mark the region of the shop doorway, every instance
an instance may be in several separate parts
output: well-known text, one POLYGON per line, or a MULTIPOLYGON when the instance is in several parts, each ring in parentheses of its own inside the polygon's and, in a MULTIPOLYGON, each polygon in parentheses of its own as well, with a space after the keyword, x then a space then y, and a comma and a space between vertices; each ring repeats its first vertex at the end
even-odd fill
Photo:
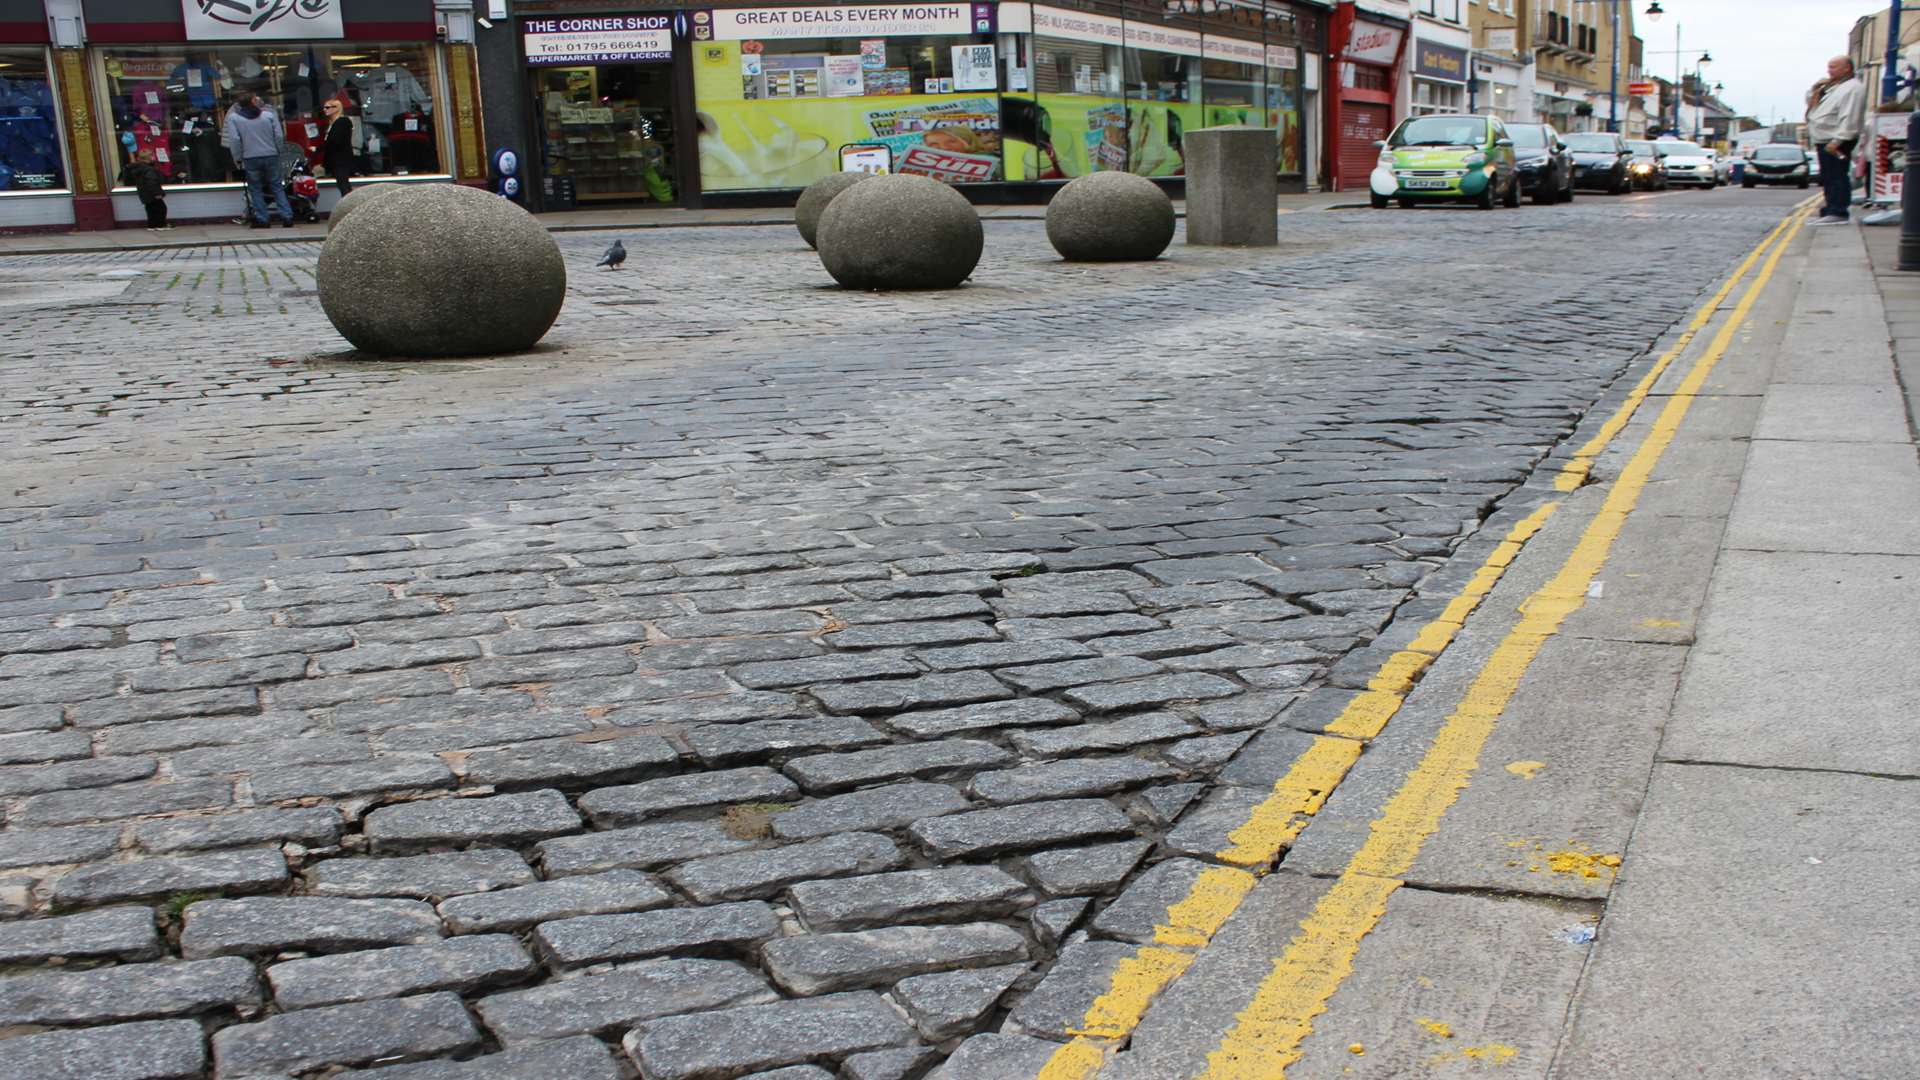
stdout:
POLYGON ((544 206, 549 210, 612 202, 647 202, 659 205, 680 205, 684 196, 679 187, 678 133, 674 105, 674 69, 670 63, 632 63, 609 65, 534 68, 530 73, 537 136, 541 147, 544 206))

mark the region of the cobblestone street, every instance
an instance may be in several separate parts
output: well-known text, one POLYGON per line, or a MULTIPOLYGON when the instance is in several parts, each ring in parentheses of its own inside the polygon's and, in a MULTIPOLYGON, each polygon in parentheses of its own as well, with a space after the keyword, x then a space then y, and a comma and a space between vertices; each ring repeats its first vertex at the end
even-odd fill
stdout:
POLYGON ((155 1078, 357 1077, 373 1080, 1026 1078, 1075 1027, 1132 943, 1196 949, 1212 930, 1161 923, 1312 740, 1502 539, 1480 528, 1585 414, 1779 222, 1799 191, 1582 198, 1556 209, 1297 213, 1282 217, 1278 250, 1186 248, 1143 266, 1060 263, 1037 221, 992 221, 974 282, 952 293, 858 295, 838 291, 790 227, 663 229, 635 238, 625 270, 590 269, 614 232, 559 235, 572 282, 561 321, 534 354, 470 361, 376 363, 349 352, 318 309, 312 243, 0 259, 0 411, 7 437, 0 524, 0 953, 14 973, 0 983, 1 1079, 92 1078, 137 1055, 155 1078))

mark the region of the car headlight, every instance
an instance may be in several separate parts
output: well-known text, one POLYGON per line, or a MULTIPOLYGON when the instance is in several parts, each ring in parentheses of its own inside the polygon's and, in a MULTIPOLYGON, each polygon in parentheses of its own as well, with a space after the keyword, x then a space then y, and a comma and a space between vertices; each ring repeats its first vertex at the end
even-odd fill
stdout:
POLYGON ((1483 166, 1487 163, 1487 156, 1481 152, 1469 155, 1463 159, 1463 165, 1468 169, 1477 168, 1483 166))

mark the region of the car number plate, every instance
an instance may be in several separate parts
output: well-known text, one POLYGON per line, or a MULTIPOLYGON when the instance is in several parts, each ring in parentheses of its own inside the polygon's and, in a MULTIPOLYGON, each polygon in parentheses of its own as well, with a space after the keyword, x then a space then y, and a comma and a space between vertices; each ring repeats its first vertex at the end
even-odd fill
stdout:
POLYGON ((1452 186, 1452 181, 1445 179, 1408 178, 1403 185, 1410 189, 1443 189, 1452 186))

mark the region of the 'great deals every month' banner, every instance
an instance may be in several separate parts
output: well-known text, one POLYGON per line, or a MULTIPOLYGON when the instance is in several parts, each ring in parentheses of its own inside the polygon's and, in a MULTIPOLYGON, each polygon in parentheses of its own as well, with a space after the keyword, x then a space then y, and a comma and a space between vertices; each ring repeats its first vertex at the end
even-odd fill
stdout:
POLYGON ((727 41, 811 38, 873 38, 895 36, 964 35, 993 31, 992 4, 956 3, 853 5, 826 7, 744 8, 695 12, 695 39, 727 41))

